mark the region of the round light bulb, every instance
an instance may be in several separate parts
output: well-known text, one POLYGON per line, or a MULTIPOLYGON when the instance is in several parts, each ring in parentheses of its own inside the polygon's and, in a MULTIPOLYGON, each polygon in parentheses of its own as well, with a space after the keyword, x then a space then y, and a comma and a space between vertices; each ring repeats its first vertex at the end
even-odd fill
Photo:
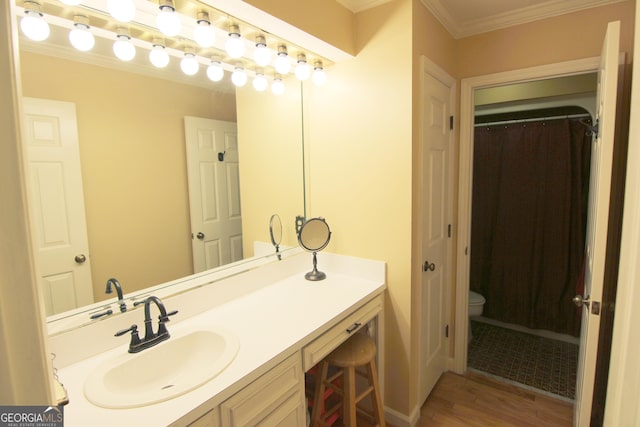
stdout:
POLYGON ((108 10, 112 17, 117 20, 121 22, 129 22, 135 18, 136 9, 133 0, 108 0, 107 5, 108 10))
POLYGON ((285 86, 281 78, 277 77, 275 77, 271 87, 272 92, 276 95, 280 95, 284 93, 285 86))
POLYGON ((166 67, 169 63, 170 58, 166 50, 165 46, 156 44, 150 52, 149 55, 150 62, 157 68, 162 68, 166 67))
POLYGON ((289 73, 291 69, 291 64, 289 60, 288 54, 285 52, 279 52, 275 61, 274 65, 277 72, 282 75, 289 73))
POLYGON ((216 82, 220 81, 223 77, 224 75, 224 71, 222 67, 221 68, 221 63, 217 61, 212 61, 210 65, 207 68, 207 77, 211 80, 215 82, 216 82))
POLYGON ((321 67, 315 67, 313 72, 312 75, 312 80, 315 84, 319 86, 323 85, 326 81, 327 77, 325 72, 323 68, 321 67))
POLYGON ((160 11, 156 18, 156 22, 159 30, 164 34, 171 37, 179 34, 181 30, 181 22, 173 7, 165 5, 160 6, 160 11))
POLYGON ((256 43, 255 48, 253 52, 253 57, 256 64, 261 67, 265 67, 270 63, 271 59, 271 51, 267 47, 266 42, 260 41, 256 43))
POLYGON ((303 81, 309 78, 311 71, 309 64, 304 60, 298 60, 298 62, 295 69, 295 75, 297 79, 303 81))
POLYGON ((206 20, 199 20, 194 30, 194 38, 197 43, 202 47, 207 48, 213 46, 215 42, 215 33, 212 27, 210 22, 206 20))
POLYGON ((77 49, 81 51, 88 51, 93 48, 95 44, 95 40, 93 34, 89 30, 89 26, 84 24, 79 23, 75 23, 73 28, 69 34, 69 38, 72 45, 77 49))
POLYGON ((228 55, 233 58, 241 58, 244 53, 244 44, 239 33, 229 33, 228 39, 225 44, 225 49, 228 55))
POLYGON ((268 86, 268 83, 266 78, 263 74, 257 73, 253 81, 253 85, 256 90, 260 92, 261 92, 265 91, 268 86))
POLYGON ((244 86, 246 84, 248 79, 247 75, 242 67, 236 67, 232 74, 231 78, 232 82, 235 86, 240 87, 244 86))
POLYGON ((136 50, 134 46, 130 41, 130 37, 126 35, 118 35, 117 39, 114 43, 113 48, 114 53, 120 60, 124 61, 128 61, 132 60, 135 56, 136 50))
POLYGON ((81 0, 61 0, 61 2, 65 4, 70 6, 74 6, 78 5, 83 1, 81 0))
POLYGON ((47 22, 43 19, 43 15, 37 11, 26 10, 25 15, 21 20, 20 24, 22 32, 30 39, 36 41, 42 41, 48 38, 50 34, 50 28, 47 22))
POLYGON ((199 65, 197 60, 194 54, 190 53, 186 53, 180 63, 181 70, 187 75, 191 76, 196 74, 199 69, 199 65))

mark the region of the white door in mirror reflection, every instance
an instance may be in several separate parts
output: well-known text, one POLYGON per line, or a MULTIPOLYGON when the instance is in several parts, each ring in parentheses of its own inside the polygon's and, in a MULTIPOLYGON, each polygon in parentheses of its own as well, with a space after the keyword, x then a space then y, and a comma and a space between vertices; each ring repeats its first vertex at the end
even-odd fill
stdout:
POLYGON ((243 258, 240 198, 237 123, 194 117, 185 117, 185 134, 189 195, 194 273, 213 268, 239 260, 243 258))
POLYGON ((32 224, 35 257, 42 287, 46 314, 51 315, 93 303, 93 294, 81 173, 75 103, 32 98, 23 98, 24 112, 24 141, 29 168, 30 215, 32 224))

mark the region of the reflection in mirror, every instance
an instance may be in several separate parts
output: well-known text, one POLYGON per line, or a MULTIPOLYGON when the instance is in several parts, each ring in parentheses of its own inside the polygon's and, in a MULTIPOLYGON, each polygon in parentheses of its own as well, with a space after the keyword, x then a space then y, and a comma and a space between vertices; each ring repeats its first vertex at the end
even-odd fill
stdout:
POLYGON ((313 270, 305 274, 305 279, 312 281, 319 281, 326 278, 326 274, 317 270, 317 253, 326 247, 330 241, 331 233, 329 226, 323 218, 317 217, 319 218, 312 218, 303 225, 298 236, 298 240, 301 247, 306 250, 313 253, 313 270))
MULTIPOLYGON (((105 284, 110 277, 117 277, 127 299, 143 293, 146 288, 195 274, 192 250, 192 232, 190 219, 185 142, 184 116, 188 116, 237 123, 238 135, 239 178, 242 190, 240 197, 242 216, 241 254, 245 258, 252 258, 254 242, 269 242, 263 212, 282 212, 285 224, 293 224, 295 216, 304 211, 301 177, 301 120, 300 85, 292 82, 281 97, 268 93, 255 94, 253 88, 245 87, 233 92, 218 91, 212 84, 205 88, 157 75, 148 75, 123 69, 120 63, 112 67, 104 58, 72 57, 69 48, 61 53, 46 50, 20 38, 20 65, 23 95, 27 97, 66 102, 74 105, 77 134, 88 245, 83 266, 91 270, 84 284, 91 297, 80 304, 62 304, 60 309, 54 308, 56 300, 48 293, 48 315, 70 310, 81 311, 86 304, 117 299, 105 293, 105 284), (275 126, 262 126, 253 118, 261 113, 253 108, 270 108, 282 112, 283 122, 275 126), (275 174, 276 185, 266 184, 264 170, 267 165, 275 174), (264 150, 265 141, 272 145, 264 150)), ((216 146, 216 153, 225 149, 216 146)))
POLYGON ((276 254, 279 260, 283 259, 282 258, 279 250, 279 246, 282 240, 282 223, 280 218, 276 213, 270 217, 269 230, 270 234, 271 242, 275 248, 276 254))

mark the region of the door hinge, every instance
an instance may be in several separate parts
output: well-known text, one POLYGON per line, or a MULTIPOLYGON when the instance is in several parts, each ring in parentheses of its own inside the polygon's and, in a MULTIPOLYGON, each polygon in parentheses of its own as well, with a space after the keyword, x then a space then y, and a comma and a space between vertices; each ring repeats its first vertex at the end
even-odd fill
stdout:
POLYGON ((451 238, 452 234, 452 225, 450 224, 448 224, 448 237, 451 238))
POLYGON ((598 136, 599 138, 599 118, 597 118, 595 122, 596 123, 591 126, 590 126, 585 123, 585 125, 592 136, 593 134, 597 140, 598 136))
POLYGON ((445 337, 448 338, 449 336, 449 325, 447 325, 449 324, 445 325, 445 337))
POLYGON ((449 120, 450 130, 453 130, 454 128, 454 117, 455 116, 451 115, 449 120))

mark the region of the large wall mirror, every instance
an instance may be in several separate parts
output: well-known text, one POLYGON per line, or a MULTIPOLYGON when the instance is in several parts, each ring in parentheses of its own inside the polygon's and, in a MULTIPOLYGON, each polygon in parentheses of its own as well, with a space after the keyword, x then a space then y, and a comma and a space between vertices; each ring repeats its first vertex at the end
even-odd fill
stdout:
MULTIPOLYGON (((68 102, 75 106, 88 240, 87 258, 90 262, 93 303, 114 301, 115 294, 105 295, 105 284, 109 278, 117 278, 127 297, 142 293, 150 286, 177 280, 195 273, 192 243, 197 237, 191 226, 185 131, 185 116, 236 123, 242 227, 241 253, 243 258, 254 258, 254 243, 269 242, 269 218, 277 213, 283 221, 283 248, 296 246, 295 217, 304 214, 301 84, 292 78, 285 79, 286 91, 279 97, 268 91, 258 93, 249 85, 237 89, 230 84, 228 72, 221 83, 208 82, 203 67, 197 76, 187 77, 180 73, 177 60, 164 70, 156 70, 148 64, 147 51, 138 51, 136 60, 126 64, 107 54, 113 42, 96 37, 96 48, 91 52, 78 52, 68 45, 67 32, 57 34, 52 26, 52 35, 46 43, 37 43, 20 36, 20 73, 23 97, 68 102), (263 111, 277 112, 277 119, 264 120, 263 111)), ((88 319, 87 311, 80 307, 70 311, 50 309, 54 319, 72 312, 88 319)), ((212 159, 215 163, 229 155, 221 145, 218 151, 222 157, 212 159)))

